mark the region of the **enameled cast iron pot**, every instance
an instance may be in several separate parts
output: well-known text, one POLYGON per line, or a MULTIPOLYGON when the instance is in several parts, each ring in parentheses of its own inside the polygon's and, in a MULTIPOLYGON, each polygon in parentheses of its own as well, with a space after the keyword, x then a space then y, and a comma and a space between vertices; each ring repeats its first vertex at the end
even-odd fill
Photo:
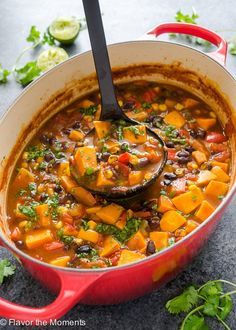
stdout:
MULTIPOLYGON (((0 315, 4 317, 30 321, 60 318, 78 302, 85 304, 108 304, 124 302, 150 292, 172 279, 189 263, 206 241, 218 223, 226 206, 230 201, 235 191, 235 165, 231 171, 231 188, 226 198, 210 217, 192 233, 174 245, 157 254, 131 264, 103 269, 80 270, 57 267, 39 261, 18 250, 8 237, 9 232, 6 219, 6 197, 7 187, 16 157, 41 124, 50 116, 77 98, 97 88, 94 66, 91 51, 75 56, 45 74, 25 89, 1 120, 0 129, 1 188, 0 192, 1 218, 1 244, 10 250, 18 257, 29 272, 53 292, 59 294, 54 302, 44 307, 33 308, 12 303, 0 298, 0 315), (12 156, 8 159, 11 152, 12 156)), ((235 139, 234 135, 236 124, 235 118, 236 100, 236 82, 224 66, 227 48, 226 42, 218 35, 204 28, 194 25, 178 23, 167 23, 159 26, 150 31, 146 36, 148 40, 143 40, 114 44, 109 47, 111 62, 114 72, 114 78, 116 83, 141 79, 155 80, 160 82, 172 84, 185 88, 200 97, 215 109, 228 133, 231 137, 231 143, 234 151, 235 139), (170 32, 190 34, 207 40, 216 45, 217 49, 214 53, 206 54, 187 46, 154 40, 157 35, 170 32)), ((233 154, 232 164, 236 161, 233 154)))

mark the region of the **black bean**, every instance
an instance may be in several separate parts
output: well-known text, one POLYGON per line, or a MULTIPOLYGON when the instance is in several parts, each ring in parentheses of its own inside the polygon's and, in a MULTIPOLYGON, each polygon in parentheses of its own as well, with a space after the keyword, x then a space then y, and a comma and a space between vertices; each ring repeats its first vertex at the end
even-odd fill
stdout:
POLYGON ((186 157, 178 157, 177 160, 179 164, 184 164, 188 163, 191 159, 186 157))
POLYGON ((56 143, 57 141, 58 140, 54 137, 50 137, 52 138, 49 138, 49 144, 52 145, 56 143))
POLYGON ((50 139, 49 136, 48 136, 44 134, 45 135, 41 135, 39 139, 41 143, 42 142, 44 144, 48 144, 50 139))
POLYGON ((155 230, 159 228, 160 222, 160 218, 158 217, 153 217, 149 219, 148 218, 148 223, 149 227, 151 230, 155 230))
POLYGON ((48 153, 44 155, 44 160, 47 162, 49 162, 55 158, 54 154, 52 153, 48 153))
POLYGON ((102 153, 99 153, 97 156, 98 160, 101 161, 105 161, 105 162, 109 159, 110 153, 106 152, 102 153))
POLYGON ((155 253, 156 251, 155 245, 153 241, 151 239, 150 242, 149 240, 147 244, 146 253, 147 255, 151 255, 155 253))
POLYGON ((193 169, 192 172, 194 174, 199 174, 200 172, 200 170, 198 169, 193 169))
POLYGON ((168 172, 164 174, 164 178, 170 180, 175 180, 177 177, 178 176, 174 173, 168 172))
POLYGON ((24 242, 20 240, 19 240, 15 242, 15 245, 19 248, 23 248, 24 246, 24 242))
POLYGON ((60 185, 56 185, 54 188, 54 191, 58 193, 60 193, 62 191, 62 187, 60 185))
POLYGON ((184 148, 186 149, 185 150, 190 153, 191 153, 195 150, 192 146, 188 146, 184 148))
POLYGON ((207 167, 208 170, 210 170, 214 167, 210 164, 208 164, 207 167))
POLYGON ((172 141, 168 141, 165 143, 168 148, 174 148, 175 146, 175 145, 172 141))
POLYGON ((184 150, 177 152, 176 155, 178 157, 185 157, 186 158, 190 156, 190 153, 188 151, 184 150))
POLYGON ((77 252, 78 254, 83 253, 88 253, 92 250, 91 249, 90 245, 83 245, 79 247, 78 246, 77 252))
POLYGON ((66 135, 69 135, 71 131, 71 129, 69 128, 65 128, 61 131, 66 135))
POLYGON ((62 159, 57 159, 53 164, 54 167, 56 167, 60 165, 61 162, 62 164, 62 159))
POLYGON ((197 138, 197 132, 194 130, 190 130, 189 132, 190 134, 193 138, 197 138))
POLYGON ((135 104, 135 101, 129 101, 125 103, 122 108, 124 109, 122 110, 126 110, 133 109, 135 104))
POLYGON ((79 129, 81 127, 81 123, 78 121, 77 121, 73 124, 72 128, 75 129, 79 129))
POLYGON ((161 118, 163 117, 157 116, 153 119, 152 123, 153 125, 154 126, 158 128, 160 127, 163 119, 161 118))
POLYGON ((74 201, 75 199, 73 195, 69 193, 67 194, 66 195, 67 200, 74 201))
POLYGON ((144 167, 149 164, 149 162, 148 158, 144 157, 142 158, 140 158, 138 162, 138 166, 140 167, 144 167))
POLYGON ((48 194, 47 194, 43 192, 43 194, 42 192, 39 198, 41 202, 45 201, 48 197, 48 194))
POLYGON ((121 145, 121 149, 124 150, 128 150, 129 148, 129 143, 125 142, 124 141, 121 145))
POLYGON ((203 139, 204 139, 206 135, 206 131, 204 129, 198 128, 197 133, 197 137, 203 139))
POLYGON ((171 185, 171 180, 165 179, 167 180, 163 180, 162 184, 165 186, 167 186, 171 185))

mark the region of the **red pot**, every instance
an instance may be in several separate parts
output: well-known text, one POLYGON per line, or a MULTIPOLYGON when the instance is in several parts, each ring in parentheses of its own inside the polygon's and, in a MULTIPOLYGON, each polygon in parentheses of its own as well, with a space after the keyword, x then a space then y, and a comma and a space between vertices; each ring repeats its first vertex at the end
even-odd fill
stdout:
MULTIPOLYGON (((2 185, 0 194, 1 206, 1 239, 2 245, 8 248, 19 257, 25 268, 51 291, 58 294, 54 302, 44 307, 33 308, 12 303, 4 299, 0 298, 0 313, 2 317, 33 321, 59 318, 72 308, 78 302, 86 304, 111 304, 123 302, 143 295, 164 284, 175 277, 192 259, 199 251, 215 228, 220 219, 226 206, 230 201, 236 188, 233 183, 235 176, 235 170, 233 166, 231 175, 232 179, 230 191, 225 199, 210 217, 192 233, 174 245, 161 252, 129 265, 104 269, 81 270, 56 267, 36 260, 17 249, 13 243, 9 241, 5 206, 7 187, 14 163, 4 161, 2 165, 2 185)), ((227 46, 225 41, 216 33, 195 25, 178 23, 161 24, 148 33, 148 39, 152 39, 157 35, 170 32, 190 34, 208 40, 217 46, 217 51, 207 55, 190 47, 166 42, 146 40, 115 44, 109 47, 112 67, 123 67, 115 72, 115 78, 117 82, 140 78, 140 74, 145 79, 154 79, 178 85, 190 90, 207 102, 212 104, 218 113, 225 127, 231 127, 230 134, 233 146, 235 142, 233 134, 235 130, 229 116, 235 116, 236 99, 236 82, 223 66, 225 61, 227 46), (157 63, 157 71, 153 70, 153 63, 157 63), (227 109, 222 113, 222 103, 227 109), (136 67, 129 67, 134 63, 136 67), (144 61, 148 64, 143 65, 144 61)), ((1 136, 5 136, 5 140, 0 142, 0 156, 9 155, 19 136, 21 136, 21 145, 17 148, 21 150, 37 128, 45 119, 45 114, 50 111, 50 115, 63 106, 88 90, 94 88, 92 82, 94 78, 85 78, 95 71, 90 51, 72 58, 46 73, 27 88, 10 108, 0 123, 1 136), (22 133, 22 125, 28 126, 33 120, 34 124, 27 130, 22 133), (40 109, 42 115, 38 115, 40 109)), ((14 152, 20 151, 15 148, 14 152)))

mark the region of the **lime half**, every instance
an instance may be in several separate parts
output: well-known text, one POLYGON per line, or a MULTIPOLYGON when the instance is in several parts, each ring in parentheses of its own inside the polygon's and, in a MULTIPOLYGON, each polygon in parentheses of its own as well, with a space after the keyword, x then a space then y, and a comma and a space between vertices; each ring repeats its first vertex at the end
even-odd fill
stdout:
POLYGON ((37 61, 37 65, 42 71, 46 71, 52 68, 58 64, 68 59, 68 57, 69 57, 67 53, 64 49, 57 47, 52 47, 42 52, 39 56, 37 61))
POLYGON ((58 18, 54 20, 51 24, 48 29, 48 31, 51 36, 62 44, 72 44, 77 37, 79 33, 81 26, 80 22, 79 21, 76 17, 58 17, 58 18))

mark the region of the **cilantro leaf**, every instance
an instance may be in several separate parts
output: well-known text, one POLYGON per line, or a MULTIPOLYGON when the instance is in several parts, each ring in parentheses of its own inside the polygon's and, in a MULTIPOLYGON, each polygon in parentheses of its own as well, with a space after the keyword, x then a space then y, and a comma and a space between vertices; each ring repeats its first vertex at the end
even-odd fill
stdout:
POLYGON ((12 265, 8 259, 4 259, 0 260, 0 284, 2 284, 5 277, 7 277, 13 275, 15 271, 16 267, 13 265, 12 265))
POLYGON ((190 286, 181 294, 180 295, 175 297, 167 302, 166 305, 167 310, 172 314, 178 314, 182 312, 187 312, 194 306, 198 303, 198 293, 196 289, 192 286, 190 286))
POLYGON ((208 297, 207 301, 204 304, 204 306, 203 313, 209 316, 216 316, 218 310, 220 299, 218 295, 214 296, 212 296, 208 297))
POLYGON ((231 55, 236 55, 236 41, 234 40, 230 42, 229 45, 229 51, 231 55))
POLYGON ((187 319, 183 327, 180 328, 183 330, 208 330, 209 328, 205 322, 204 317, 202 317, 195 315, 190 315, 187 319))
POLYGON ((194 8, 192 8, 192 12, 191 16, 190 14, 185 14, 180 10, 176 13, 175 18, 176 21, 179 22, 189 23, 193 24, 197 24, 196 19, 200 17, 199 16, 196 12, 194 8))
POLYGON ((17 82, 21 83, 24 86, 28 84, 34 80, 34 79, 40 75, 41 71, 38 67, 36 61, 34 61, 26 63, 26 65, 18 69, 15 69, 16 77, 17 82))
POLYGON ((2 82, 2 84, 6 83, 8 79, 7 78, 10 74, 11 72, 6 69, 3 69, 1 63, 0 65, 0 85, 2 82))
POLYGON ((31 26, 30 32, 27 38, 25 39, 29 42, 32 42, 34 45, 39 43, 40 39, 40 35, 41 35, 40 31, 35 27, 37 26, 31 26))
POLYGON ((200 290, 199 294, 207 299, 211 296, 215 296, 221 294, 222 292, 222 287, 221 283, 217 282, 209 281, 206 285, 205 284, 201 290, 200 290))
POLYGON ((49 44, 47 45, 51 46, 55 45, 55 40, 52 35, 51 35, 47 32, 45 32, 43 36, 42 44, 44 45, 45 44, 49 44))
POLYGON ((220 299, 220 303, 219 305, 220 309, 217 314, 220 318, 220 319, 224 320, 229 315, 232 310, 233 306, 233 302, 231 297, 229 296, 225 296, 220 299))

